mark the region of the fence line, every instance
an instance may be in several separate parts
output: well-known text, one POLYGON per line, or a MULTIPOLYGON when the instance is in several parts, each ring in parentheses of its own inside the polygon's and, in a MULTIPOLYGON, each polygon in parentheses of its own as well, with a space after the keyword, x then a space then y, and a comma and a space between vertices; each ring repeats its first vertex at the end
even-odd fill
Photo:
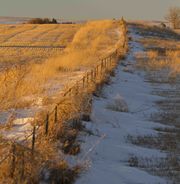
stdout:
POLYGON ((44 45, 45 46, 41 45, 37 46, 39 45, 0 45, 0 48, 15 48, 19 49, 17 48, 24 49, 22 48, 27 49, 27 48, 32 49, 61 49, 62 50, 66 48, 66 46, 58 46, 44 45))
MULTIPOLYGON (((33 128, 32 133, 25 138, 21 143, 15 142, 11 142, 11 148, 9 153, 1 160, 0 161, 0 166, 5 160, 10 159, 10 169, 9 173, 10 177, 13 177, 16 170, 16 169, 20 170, 20 178, 22 179, 25 175, 24 171, 25 163, 25 152, 33 156, 35 154, 36 146, 36 140, 39 135, 42 136, 46 137, 50 134, 49 133, 51 127, 55 128, 58 122, 61 117, 59 117, 58 112, 61 110, 60 105, 62 105, 65 98, 72 97, 74 98, 81 94, 86 94, 90 88, 94 85, 96 86, 100 83, 102 79, 106 78, 107 74, 114 69, 117 64, 118 64, 118 60, 122 53, 121 54, 121 49, 116 49, 115 51, 106 57, 101 59, 99 63, 93 68, 86 72, 81 79, 77 81, 74 85, 68 88, 62 95, 62 97, 59 102, 57 102, 54 106, 51 111, 49 111, 46 113, 42 123, 40 126, 35 125, 33 128), (16 168, 16 162, 19 155, 21 157, 20 162, 21 168, 16 168), (26 143, 27 141, 30 145, 30 149, 28 145, 22 145, 26 143), (40 128, 44 131, 39 133, 40 128), (30 143, 29 142, 29 138, 31 138, 31 143, 30 143)), ((123 43, 123 49, 125 49, 127 42, 126 38, 123 43)), ((90 103, 91 99, 86 99, 87 105, 90 103)), ((82 112, 78 112, 80 117, 82 112)), ((127 30, 126 31, 126 27, 124 33, 126 34, 127 30)))

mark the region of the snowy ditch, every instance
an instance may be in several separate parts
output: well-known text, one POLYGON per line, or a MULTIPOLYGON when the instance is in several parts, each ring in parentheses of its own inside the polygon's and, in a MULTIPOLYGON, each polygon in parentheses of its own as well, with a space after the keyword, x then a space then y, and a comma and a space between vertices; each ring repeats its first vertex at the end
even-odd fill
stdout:
POLYGON ((162 184, 166 183, 166 179, 152 175, 143 170, 130 166, 129 159, 133 156, 137 157, 162 158, 166 158, 166 153, 156 149, 142 147, 131 144, 128 140, 128 136, 144 136, 153 135, 155 136, 159 133, 154 129, 161 128, 165 128, 166 126, 159 123, 148 120, 148 118, 152 113, 156 113, 158 110, 155 104, 156 100, 162 100, 163 97, 152 95, 152 87, 149 83, 145 82, 144 74, 142 72, 135 70, 135 64, 136 62, 134 56, 136 52, 143 51, 143 46, 138 43, 137 41, 140 37, 133 28, 130 28, 131 36, 134 39, 129 43, 130 51, 127 57, 119 66, 116 70, 116 75, 111 80, 111 84, 104 87, 102 97, 94 97, 92 113, 91 117, 92 121, 90 122, 83 122, 86 126, 94 135, 90 135, 82 134, 79 138, 82 142, 82 151, 79 156, 80 161, 88 162, 88 167, 86 172, 82 173, 76 183, 77 184, 154 184, 162 184))

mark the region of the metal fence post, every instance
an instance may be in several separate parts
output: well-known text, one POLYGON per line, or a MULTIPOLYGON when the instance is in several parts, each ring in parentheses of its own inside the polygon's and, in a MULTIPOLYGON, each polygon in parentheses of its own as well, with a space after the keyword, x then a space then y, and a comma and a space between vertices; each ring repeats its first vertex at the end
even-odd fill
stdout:
POLYGON ((58 123, 57 122, 57 111, 58 109, 57 104, 54 110, 54 124, 58 123))
POLYGON ((76 82, 76 95, 80 94, 79 93, 79 82, 76 82))
POLYGON ((45 134, 47 135, 48 134, 49 124, 49 114, 47 114, 45 122, 45 134))
POLYGON ((72 91, 73 91, 71 87, 68 92, 69 96, 72 96, 72 91))
POLYGON ((31 152, 32 150, 32 155, 33 155, 35 147, 35 139, 36 131, 36 127, 34 125, 33 129, 32 140, 32 148, 31 152))

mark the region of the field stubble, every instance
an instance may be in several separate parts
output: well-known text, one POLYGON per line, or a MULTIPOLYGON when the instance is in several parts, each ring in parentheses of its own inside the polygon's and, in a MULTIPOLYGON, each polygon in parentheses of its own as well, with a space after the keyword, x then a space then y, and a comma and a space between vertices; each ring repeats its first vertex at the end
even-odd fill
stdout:
POLYGON ((166 157, 162 158, 157 157, 153 158, 140 158, 136 156, 132 156, 129 160, 130 166, 134 167, 138 167, 147 171, 153 174, 165 177, 171 180, 170 183, 179 183, 180 164, 179 159, 180 149, 179 151, 180 137, 180 128, 179 124, 180 116, 179 118, 180 110, 179 105, 180 73, 180 48, 178 44, 180 36, 168 30, 164 31, 159 28, 150 27, 145 25, 137 25, 137 32, 143 37, 139 40, 145 46, 145 51, 143 52, 136 53, 137 64, 137 68, 145 70, 146 79, 150 82, 154 90, 152 93, 161 96, 165 98, 156 102, 157 107, 158 105, 159 112, 152 114, 149 118, 155 122, 161 123, 167 126, 166 128, 160 128, 156 129, 157 133, 157 136, 152 135, 135 137, 129 136, 128 139, 131 143, 141 146, 160 150, 166 153, 166 157))

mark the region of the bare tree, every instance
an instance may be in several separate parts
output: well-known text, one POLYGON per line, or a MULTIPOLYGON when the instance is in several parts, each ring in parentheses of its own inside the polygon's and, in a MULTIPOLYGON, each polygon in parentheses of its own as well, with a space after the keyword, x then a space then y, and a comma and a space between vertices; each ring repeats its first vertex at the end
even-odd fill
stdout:
POLYGON ((171 23, 173 28, 176 29, 180 26, 180 8, 178 7, 171 7, 169 10, 168 14, 165 16, 165 19, 171 23))

